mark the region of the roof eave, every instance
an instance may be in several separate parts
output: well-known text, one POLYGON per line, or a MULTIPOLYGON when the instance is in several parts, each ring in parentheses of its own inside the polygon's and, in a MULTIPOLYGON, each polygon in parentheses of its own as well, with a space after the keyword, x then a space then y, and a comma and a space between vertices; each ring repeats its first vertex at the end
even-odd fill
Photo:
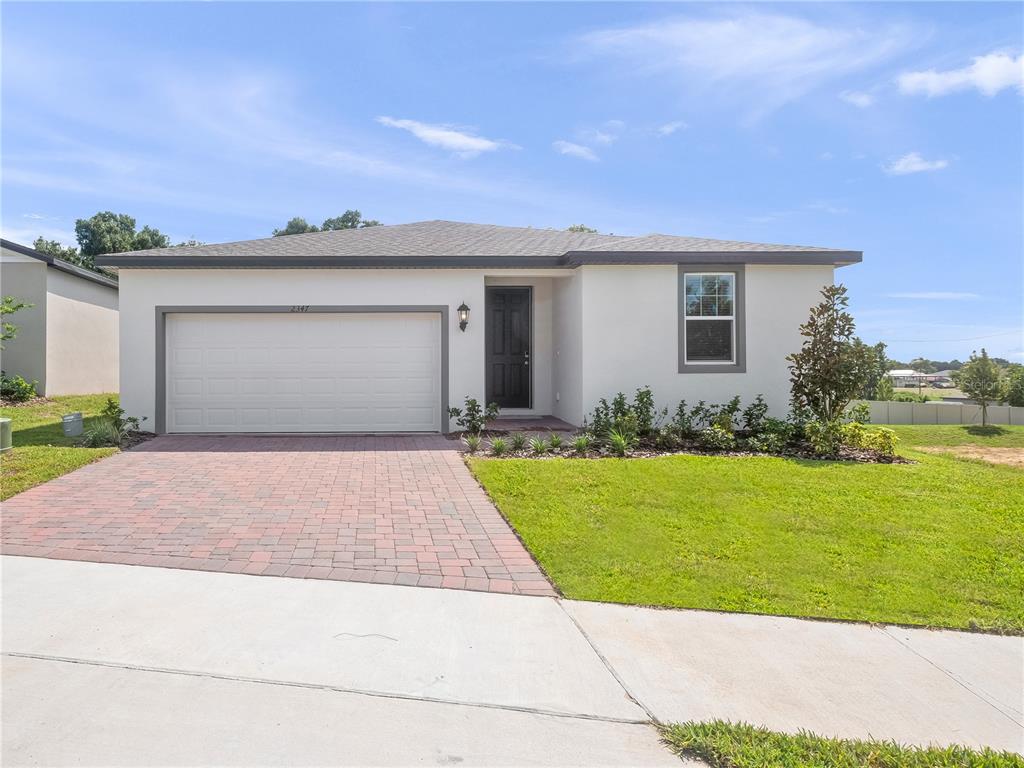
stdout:
POLYGON ((120 287, 116 279, 70 263, 47 254, 5 239, 0 239, 0 245, 5 248, 30 257, 35 258, 58 270, 116 290, 120 287))

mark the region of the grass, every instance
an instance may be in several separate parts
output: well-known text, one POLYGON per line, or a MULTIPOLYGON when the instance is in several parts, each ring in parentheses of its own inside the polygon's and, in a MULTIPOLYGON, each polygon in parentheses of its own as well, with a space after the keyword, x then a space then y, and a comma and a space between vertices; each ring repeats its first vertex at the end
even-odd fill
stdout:
POLYGON ((680 757, 699 758, 714 768, 793 768, 801 767, 842 768, 1024 768, 1024 758, 1011 752, 999 752, 986 748, 978 751, 961 746, 925 747, 903 746, 891 741, 861 740, 825 738, 805 732, 794 735, 778 733, 742 723, 735 724, 722 721, 675 724, 661 728, 662 741, 680 757))
POLYGON ((1009 447, 1024 448, 1024 426, 989 425, 984 427, 979 425, 892 425, 888 427, 896 432, 900 439, 901 445, 907 448, 940 446, 945 447, 964 445, 995 447, 1009 447))
POLYGON ((966 399, 966 395, 958 388, 940 388, 924 387, 919 390, 918 387, 899 387, 894 389, 894 393, 906 393, 914 395, 922 394, 926 396, 931 400, 941 400, 944 398, 953 398, 966 399))
POLYGON ((116 452, 116 447, 86 448, 75 445, 81 439, 63 436, 61 417, 70 412, 81 411, 86 420, 86 428, 102 409, 111 394, 58 396, 43 402, 20 406, 6 406, 0 409, 0 416, 12 418, 13 449, 0 457, 0 501, 16 494, 116 452))
MULTIPOLYGON (((585 460, 471 459, 472 469, 554 582, 570 598, 613 602, 1024 633, 1024 479, 1020 470, 907 449, 918 464, 891 465, 809 461, 764 457, 673 456, 628 460, 585 460)), ((898 427, 899 433, 915 445, 940 441, 983 439, 1011 445, 1024 438, 1024 428, 1004 428, 989 438, 960 427, 898 427)))

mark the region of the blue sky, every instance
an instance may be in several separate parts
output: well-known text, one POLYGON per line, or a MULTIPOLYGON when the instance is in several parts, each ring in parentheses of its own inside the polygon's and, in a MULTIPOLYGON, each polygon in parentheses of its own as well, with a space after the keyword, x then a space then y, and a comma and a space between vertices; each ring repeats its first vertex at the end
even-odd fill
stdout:
POLYGON ((107 209, 130 214, 180 240, 225 241, 261 237, 297 214, 315 223, 353 207, 388 224, 434 218, 559 228, 578 222, 622 235, 655 232, 864 250, 865 262, 836 273, 849 287, 861 337, 888 341, 893 357, 965 358, 974 349, 1024 360, 1024 112, 1021 4, 413 4, 3 4, 2 225, 5 236, 27 244, 40 233, 72 244, 74 220, 107 209))

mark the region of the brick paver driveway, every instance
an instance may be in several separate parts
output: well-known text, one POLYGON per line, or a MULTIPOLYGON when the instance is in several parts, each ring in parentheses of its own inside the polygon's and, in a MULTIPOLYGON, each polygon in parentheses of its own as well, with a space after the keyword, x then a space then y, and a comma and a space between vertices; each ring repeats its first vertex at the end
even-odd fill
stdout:
POLYGON ((13 497, 3 504, 3 553, 230 572, 551 595, 555 591, 464 465, 455 443, 440 436, 163 436, 13 497))

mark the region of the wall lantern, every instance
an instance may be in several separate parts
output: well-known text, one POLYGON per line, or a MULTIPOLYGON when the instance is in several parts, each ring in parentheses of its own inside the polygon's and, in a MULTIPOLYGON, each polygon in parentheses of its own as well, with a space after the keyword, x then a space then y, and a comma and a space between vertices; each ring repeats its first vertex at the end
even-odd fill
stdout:
POLYGON ((464 332, 468 324, 469 312, 469 307, 463 302, 457 309, 460 330, 464 332))

